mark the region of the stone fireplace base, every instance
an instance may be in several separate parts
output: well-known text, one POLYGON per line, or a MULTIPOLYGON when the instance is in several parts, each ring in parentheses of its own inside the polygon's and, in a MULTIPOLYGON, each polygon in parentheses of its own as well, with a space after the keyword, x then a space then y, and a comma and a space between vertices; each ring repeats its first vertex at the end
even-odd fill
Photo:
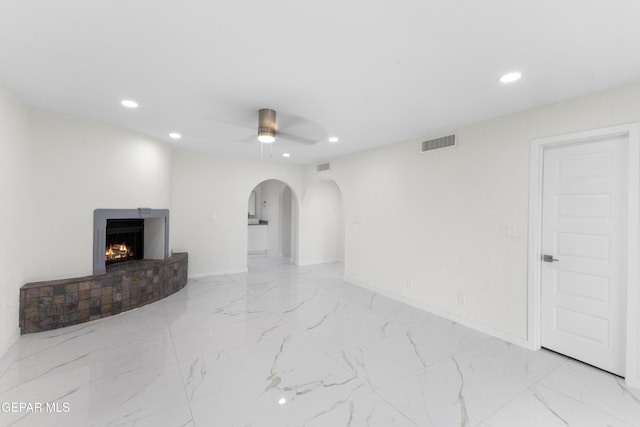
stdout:
POLYGON ((21 334, 25 334, 59 328, 98 319, 143 306, 164 298, 183 288, 187 282, 187 273, 188 257, 187 253, 175 253, 166 260, 143 260, 111 265, 107 269, 106 274, 59 280, 29 283, 20 288, 20 323, 21 334))

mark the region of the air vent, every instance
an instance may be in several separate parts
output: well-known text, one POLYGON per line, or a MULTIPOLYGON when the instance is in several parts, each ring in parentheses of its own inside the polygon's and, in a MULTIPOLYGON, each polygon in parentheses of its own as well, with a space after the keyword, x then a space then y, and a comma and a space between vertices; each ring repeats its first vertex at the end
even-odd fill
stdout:
POLYGON ((421 142, 421 152, 423 153, 429 151, 456 147, 456 136, 457 135, 453 134, 445 136, 436 138, 424 141, 421 142))
POLYGON ((324 164, 320 164, 316 166, 317 172, 319 172, 326 171, 330 169, 330 163, 322 163, 324 164))

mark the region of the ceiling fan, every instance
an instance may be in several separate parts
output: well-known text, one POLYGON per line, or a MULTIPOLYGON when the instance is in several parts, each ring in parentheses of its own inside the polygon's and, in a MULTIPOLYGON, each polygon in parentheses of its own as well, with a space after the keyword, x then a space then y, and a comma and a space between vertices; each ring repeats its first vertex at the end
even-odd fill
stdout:
POLYGON ((307 145, 312 145, 318 143, 322 136, 318 137, 318 134, 322 135, 322 130, 314 129, 309 129, 315 124, 300 117, 289 115, 288 120, 285 121, 286 127, 293 128, 302 126, 308 128, 304 131, 312 133, 308 137, 304 137, 298 134, 293 134, 282 130, 282 127, 278 126, 276 118, 276 110, 264 108, 258 111, 258 131, 257 138, 260 143, 272 143, 276 141, 276 137, 307 145))
MULTIPOLYGON (((317 123, 296 115, 284 113, 278 114, 278 121, 275 109, 263 108, 258 111, 257 139, 260 143, 271 144, 280 140, 297 143, 305 145, 313 145, 328 137, 325 129, 317 123)), ((244 122, 249 119, 250 115, 255 118, 255 113, 250 114, 248 110, 243 110, 242 112, 238 111, 235 120, 224 120, 212 117, 205 117, 208 119, 222 124, 235 126, 255 130, 255 127, 244 122)), ((255 141, 256 136, 249 137, 247 134, 238 141, 244 142, 255 141)))

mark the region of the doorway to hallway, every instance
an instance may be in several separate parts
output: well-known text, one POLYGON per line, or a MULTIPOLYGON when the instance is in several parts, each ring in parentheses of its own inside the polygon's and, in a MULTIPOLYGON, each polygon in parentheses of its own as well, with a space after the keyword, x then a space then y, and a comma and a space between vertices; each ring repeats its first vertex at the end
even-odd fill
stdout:
POLYGON ((288 258, 289 262, 297 263, 298 233, 298 205, 295 194, 287 184, 279 180, 271 179, 260 183, 250 192, 247 211, 248 227, 248 255, 254 255, 258 254, 288 258))

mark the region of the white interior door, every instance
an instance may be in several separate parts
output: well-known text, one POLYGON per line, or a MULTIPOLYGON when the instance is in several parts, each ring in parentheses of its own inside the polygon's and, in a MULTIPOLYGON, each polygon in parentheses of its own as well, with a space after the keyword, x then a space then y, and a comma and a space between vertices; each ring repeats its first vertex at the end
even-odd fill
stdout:
POLYGON ((625 368, 625 335, 626 315, 625 304, 626 282, 626 194, 627 170, 626 165, 627 139, 610 137, 587 142, 552 147, 544 149, 543 181, 542 254, 547 256, 542 262, 541 281, 541 344, 545 347, 622 376, 625 368))

